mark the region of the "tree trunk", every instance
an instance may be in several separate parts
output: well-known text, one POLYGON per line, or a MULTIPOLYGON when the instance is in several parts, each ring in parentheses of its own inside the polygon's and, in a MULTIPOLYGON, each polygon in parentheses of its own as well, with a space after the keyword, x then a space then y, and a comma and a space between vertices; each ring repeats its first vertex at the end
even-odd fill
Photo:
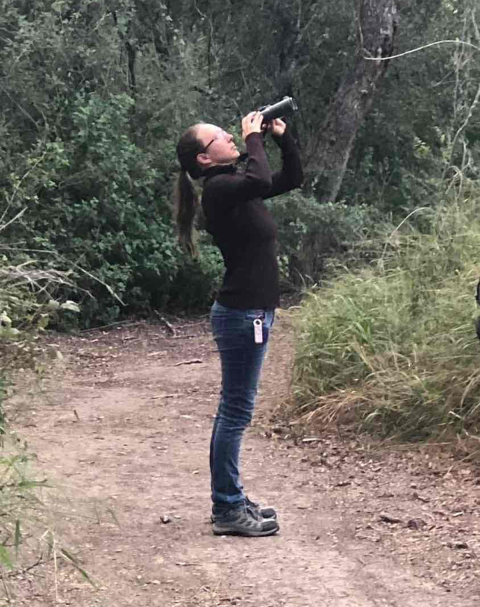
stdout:
POLYGON ((357 0, 357 12, 356 19, 358 43, 354 67, 341 84, 331 105, 321 131, 306 151, 306 187, 321 201, 335 201, 339 192, 356 135, 373 101, 388 66, 389 61, 372 61, 364 58, 384 58, 393 55, 394 40, 398 19, 395 0, 357 0))

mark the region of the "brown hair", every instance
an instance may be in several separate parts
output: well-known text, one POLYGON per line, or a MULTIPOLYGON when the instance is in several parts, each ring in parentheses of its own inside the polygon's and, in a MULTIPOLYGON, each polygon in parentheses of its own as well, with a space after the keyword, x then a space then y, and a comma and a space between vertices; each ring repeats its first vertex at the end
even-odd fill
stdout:
POLYGON ((191 179, 199 179, 203 174, 202 170, 196 160, 197 155, 202 152, 203 146, 196 136, 198 125, 193 125, 183 133, 177 145, 177 154, 181 167, 181 172, 178 178, 174 192, 174 208, 179 240, 181 244, 192 257, 196 257, 197 251, 194 240, 194 222, 198 206, 198 197, 191 179))

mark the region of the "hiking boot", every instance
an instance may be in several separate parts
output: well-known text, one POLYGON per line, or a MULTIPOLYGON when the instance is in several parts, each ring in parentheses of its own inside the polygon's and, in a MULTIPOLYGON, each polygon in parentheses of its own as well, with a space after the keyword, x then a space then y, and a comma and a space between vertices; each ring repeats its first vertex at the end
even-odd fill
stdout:
POLYGON ((253 537, 267 536, 275 534, 279 529, 278 521, 271 519, 260 519, 245 505, 239 509, 231 510, 224 515, 216 515, 213 525, 213 533, 216 535, 235 535, 253 537))
MULTIPOLYGON (((262 521, 262 519, 276 519, 277 515, 276 511, 270 507, 262 508, 259 504, 252 501, 247 497, 245 497, 245 504, 246 506, 258 520, 262 521)), ((212 513, 211 516, 211 522, 214 523, 215 521, 216 515, 212 513)))
POLYGON ((276 511, 272 507, 261 508, 259 504, 252 501, 246 496, 245 500, 247 508, 253 510, 256 515, 260 519, 276 519, 277 515, 276 511))

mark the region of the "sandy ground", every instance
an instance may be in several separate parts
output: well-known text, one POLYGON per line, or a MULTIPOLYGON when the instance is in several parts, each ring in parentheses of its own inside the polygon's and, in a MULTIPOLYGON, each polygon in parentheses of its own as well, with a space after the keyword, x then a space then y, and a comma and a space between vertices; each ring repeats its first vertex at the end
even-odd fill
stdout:
POLYGON ((317 431, 292 439, 292 429, 277 415, 287 393, 292 341, 287 314, 281 312, 275 327, 261 385, 255 422, 246 435, 243 453, 243 480, 250 497, 278 509, 281 533, 267 538, 214 537, 210 525, 208 446, 220 379, 219 363, 206 319, 133 324, 82 333, 81 337, 49 336, 48 342, 63 351, 64 359, 44 382, 42 391, 15 397, 15 429, 37 455, 35 476, 48 478, 52 487, 41 492, 49 511, 41 520, 54 531, 54 550, 37 563, 38 551, 24 557, 23 568, 7 575, 0 603, 34 607, 69 605, 73 607, 217 607, 234 605, 244 607, 471 607, 480 605, 480 478, 477 471, 457 457, 426 451, 375 450, 362 443, 317 431), (64 546, 95 583, 95 588, 61 556, 64 546))

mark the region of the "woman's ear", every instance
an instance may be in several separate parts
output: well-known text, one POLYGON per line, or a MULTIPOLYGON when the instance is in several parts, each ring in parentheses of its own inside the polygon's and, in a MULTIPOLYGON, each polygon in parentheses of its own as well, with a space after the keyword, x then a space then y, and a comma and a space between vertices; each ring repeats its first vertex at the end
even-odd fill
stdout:
POLYGON ((206 168, 211 165, 211 160, 208 155, 208 154, 202 152, 196 156, 196 161, 202 168, 206 168))

